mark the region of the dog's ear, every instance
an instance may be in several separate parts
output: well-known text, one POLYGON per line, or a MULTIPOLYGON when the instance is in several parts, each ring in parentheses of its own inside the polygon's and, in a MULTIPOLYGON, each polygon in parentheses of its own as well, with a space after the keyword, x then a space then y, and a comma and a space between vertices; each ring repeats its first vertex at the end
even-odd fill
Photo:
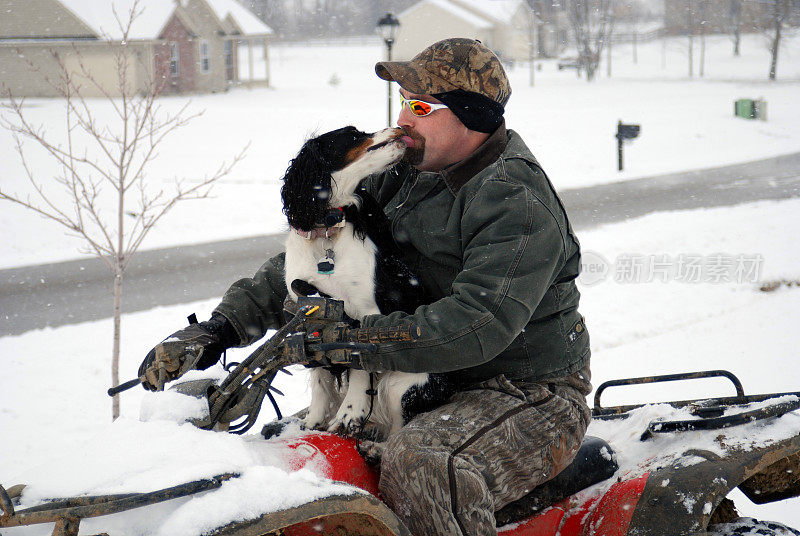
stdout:
POLYGON ((281 192, 283 204, 283 210, 289 221, 290 226, 305 231, 310 231, 327 211, 331 192, 331 164, 327 162, 316 139, 312 139, 305 143, 298 154, 291 162, 284 177, 284 182, 281 192))

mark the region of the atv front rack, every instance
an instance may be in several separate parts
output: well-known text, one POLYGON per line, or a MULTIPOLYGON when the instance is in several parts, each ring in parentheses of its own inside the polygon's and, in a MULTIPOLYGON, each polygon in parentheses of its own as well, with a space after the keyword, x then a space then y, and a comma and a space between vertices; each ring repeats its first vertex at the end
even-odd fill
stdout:
POLYGON ((610 387, 637 385, 718 377, 728 378, 735 387, 737 396, 663 402, 675 408, 689 408, 691 413, 700 418, 694 419, 665 421, 657 420, 651 422, 640 438, 643 442, 655 434, 720 429, 744 424, 758 420, 778 417, 792 411, 800 409, 800 392, 791 392, 749 395, 745 395, 741 382, 733 373, 725 370, 711 370, 698 372, 642 377, 607 381, 600 385, 596 391, 592 413, 593 418, 602 420, 627 418, 630 411, 646 405, 642 404, 608 407, 601 407, 600 400, 603 392, 610 387), (775 399, 775 403, 733 414, 725 414, 732 407, 767 401, 775 399))
POLYGON ((239 476, 235 474, 223 474, 211 478, 198 480, 151 492, 74 497, 65 499, 57 499, 16 512, 12 498, 1 485, 0 488, 0 507, 2 511, 0 518, 0 527, 9 527, 48 523, 56 523, 51 536, 78 536, 81 519, 113 514, 178 498, 218 488, 227 480, 239 476))

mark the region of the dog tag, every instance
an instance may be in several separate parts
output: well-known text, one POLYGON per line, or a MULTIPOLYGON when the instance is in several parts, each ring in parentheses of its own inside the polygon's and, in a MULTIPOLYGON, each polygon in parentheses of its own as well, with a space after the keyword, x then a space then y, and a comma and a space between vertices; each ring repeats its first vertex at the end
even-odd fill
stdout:
POLYGON ((331 249, 326 249, 326 253, 324 258, 319 261, 317 266, 319 274, 328 275, 333 274, 335 265, 334 260, 334 251, 331 249))

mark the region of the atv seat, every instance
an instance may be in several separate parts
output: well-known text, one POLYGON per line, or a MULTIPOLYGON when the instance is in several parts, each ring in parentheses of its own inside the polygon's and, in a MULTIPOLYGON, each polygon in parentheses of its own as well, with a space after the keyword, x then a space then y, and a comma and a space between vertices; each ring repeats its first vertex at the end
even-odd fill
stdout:
POLYGON ((596 437, 586 436, 573 462, 555 477, 532 490, 529 494, 505 506, 495 513, 498 527, 517 522, 569 497, 574 494, 592 485, 607 479, 615 473, 618 467, 611 448, 604 440, 596 437))

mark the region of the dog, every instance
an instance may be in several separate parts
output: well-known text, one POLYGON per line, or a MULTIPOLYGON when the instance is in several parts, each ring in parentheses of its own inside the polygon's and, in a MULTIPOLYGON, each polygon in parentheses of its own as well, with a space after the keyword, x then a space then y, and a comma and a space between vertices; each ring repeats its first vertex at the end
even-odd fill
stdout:
MULTIPOLYGON (((309 139, 288 167, 281 192, 283 206, 290 228, 286 241, 285 278, 290 299, 296 301, 299 295, 319 294, 343 301, 346 315, 358 320, 367 315, 401 310, 411 313, 427 300, 417 277, 400 261, 399 249, 391 237, 389 222, 378 203, 359 186, 369 175, 385 171, 400 161, 406 150, 402 128, 389 128, 370 134, 349 126, 309 139)), ((313 367, 311 371, 311 402, 303 424, 310 429, 320 429, 352 435, 362 433, 369 420, 372 437, 383 438, 396 431, 410 418, 408 408, 419 406, 419 398, 430 392, 430 374, 389 372, 374 375, 359 369, 346 369, 341 379, 326 367, 313 367)))

